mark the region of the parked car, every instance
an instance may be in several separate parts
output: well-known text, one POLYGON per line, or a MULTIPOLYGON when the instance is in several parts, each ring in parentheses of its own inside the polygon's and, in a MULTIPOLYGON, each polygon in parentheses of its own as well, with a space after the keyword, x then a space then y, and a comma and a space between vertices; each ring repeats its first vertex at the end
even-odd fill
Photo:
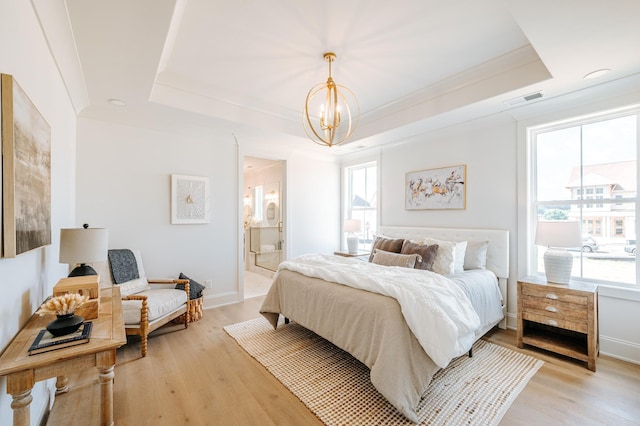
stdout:
POLYGON ((627 240, 627 244, 624 248, 624 251, 627 253, 634 255, 636 254, 636 241, 634 240, 627 240))
POLYGON ((582 251, 585 252, 595 252, 599 249, 599 244, 594 238, 590 236, 585 236, 587 237, 583 237, 582 244, 582 251))

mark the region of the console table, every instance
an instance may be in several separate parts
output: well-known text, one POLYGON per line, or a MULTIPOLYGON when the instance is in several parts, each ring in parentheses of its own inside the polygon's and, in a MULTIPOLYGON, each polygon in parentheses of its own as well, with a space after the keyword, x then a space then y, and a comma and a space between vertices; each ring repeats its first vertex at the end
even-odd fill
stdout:
POLYGON ((116 349, 126 343, 120 291, 116 286, 100 290, 100 304, 98 318, 92 319, 93 325, 89 343, 29 356, 28 349, 38 333, 52 320, 52 315, 40 316, 34 314, 5 350, 0 357, 0 376, 7 376, 7 393, 12 395, 13 426, 28 426, 30 422, 30 404, 32 400, 31 391, 35 382, 56 377, 56 393, 66 392, 68 388, 67 374, 91 367, 96 367, 99 372, 99 379, 101 400, 100 411, 100 425, 113 425, 113 390, 114 370, 116 359, 116 349))

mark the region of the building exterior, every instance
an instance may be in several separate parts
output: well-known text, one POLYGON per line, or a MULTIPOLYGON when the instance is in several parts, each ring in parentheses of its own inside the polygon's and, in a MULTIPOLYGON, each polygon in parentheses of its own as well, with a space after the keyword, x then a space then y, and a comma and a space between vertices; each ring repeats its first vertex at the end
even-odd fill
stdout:
POLYGON ((567 187, 570 191, 572 200, 594 200, 583 204, 572 204, 569 213, 569 219, 581 221, 584 233, 589 235, 606 239, 635 240, 636 225, 635 220, 635 209, 633 203, 615 202, 616 199, 633 199, 637 196, 636 173, 636 161, 619 162, 582 166, 583 176, 580 176, 580 167, 573 168, 567 187))

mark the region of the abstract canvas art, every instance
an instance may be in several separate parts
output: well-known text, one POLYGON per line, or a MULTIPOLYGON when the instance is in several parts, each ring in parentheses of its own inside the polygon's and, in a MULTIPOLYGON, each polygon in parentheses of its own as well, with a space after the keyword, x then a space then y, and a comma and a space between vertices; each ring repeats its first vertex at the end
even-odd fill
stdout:
POLYGON ((171 175, 171 224, 202 224, 209 223, 209 178, 205 177, 181 175, 171 175))
POLYGON ((409 210, 430 209, 466 209, 466 165, 457 165, 447 167, 411 172, 407 173, 405 179, 405 209, 409 210))
POLYGON ((2 165, 3 228, 2 257, 13 257, 39 247, 51 244, 51 145, 50 126, 11 75, 1 74, 0 96, 1 100, 1 141, 3 158, 2 165))

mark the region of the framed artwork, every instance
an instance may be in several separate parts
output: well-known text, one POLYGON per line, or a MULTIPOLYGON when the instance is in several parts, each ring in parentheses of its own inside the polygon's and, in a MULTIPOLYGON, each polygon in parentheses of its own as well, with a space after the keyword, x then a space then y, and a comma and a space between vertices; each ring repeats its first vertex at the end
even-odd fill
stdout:
POLYGON ((51 244, 51 134, 49 125, 12 76, 7 74, 0 74, 1 119, 0 143, 2 148, 2 196, 3 230, 2 257, 13 257, 36 248, 51 244))
POLYGON ((456 165, 452 166, 411 172, 406 173, 405 182, 405 209, 410 210, 433 209, 466 209, 466 165, 456 165))
POLYGON ((209 223, 209 214, 210 210, 209 201, 209 178, 196 176, 178 175, 171 175, 171 224, 200 224, 209 223))

